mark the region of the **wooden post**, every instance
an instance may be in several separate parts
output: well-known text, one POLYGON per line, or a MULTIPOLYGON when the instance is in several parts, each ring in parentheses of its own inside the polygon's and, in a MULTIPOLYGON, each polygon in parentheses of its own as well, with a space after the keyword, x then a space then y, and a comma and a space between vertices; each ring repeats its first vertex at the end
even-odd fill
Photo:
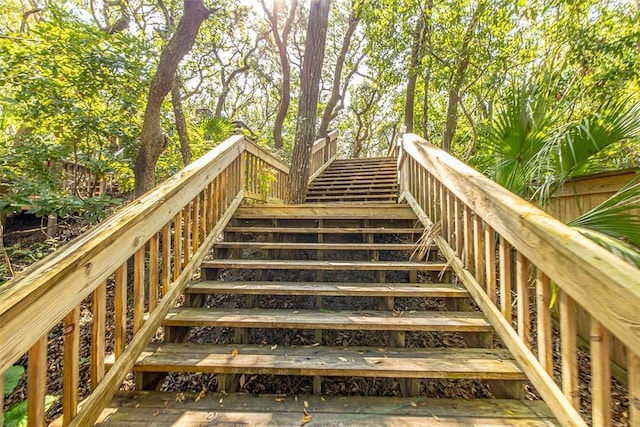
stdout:
POLYGON ((28 356, 27 385, 27 411, 28 425, 31 426, 41 427, 45 425, 45 407, 47 360, 47 336, 45 335, 35 342, 29 351, 28 356))
POLYGON ((554 374, 553 369, 552 325, 551 322, 550 294, 550 279, 538 267, 536 277, 536 307, 537 329, 538 358, 544 370, 553 378, 554 374))
POLYGON ((628 395, 629 405, 630 425, 640 425, 640 356, 629 350, 628 353, 628 361, 627 365, 628 371, 628 379, 629 391, 628 395))
POLYGON ((115 325, 115 342, 114 351, 116 360, 123 352, 126 346, 127 320, 127 262, 124 262, 117 270, 115 276, 115 317, 114 321, 115 325))
POLYGON ((484 223, 481 217, 476 213, 474 217, 473 228, 474 255, 475 271, 475 275, 476 279, 482 288, 486 289, 485 262, 485 258, 484 223))
POLYGON ((158 303, 159 255, 159 247, 158 234, 154 234, 149 241, 149 313, 151 313, 156 307, 158 303))
POLYGON ((162 241, 162 296, 164 297, 168 291, 171 280, 171 236, 170 238, 171 231, 170 226, 172 224, 168 223, 163 226, 162 231, 161 237, 162 241))
POLYGON ((48 215, 47 219, 47 223, 46 234, 48 238, 52 238, 56 236, 58 233, 58 231, 57 214, 53 213, 48 215))
POLYGON ((101 283, 94 291, 92 295, 92 309, 93 315, 91 339, 90 364, 91 390, 95 389, 104 376, 105 372, 104 366, 105 352, 106 309, 106 283, 101 283))
POLYGON ((173 245, 174 249, 173 260, 173 281, 177 280, 180 275, 182 271, 182 253, 183 249, 182 242, 182 211, 178 211, 174 218, 174 240, 173 245))
POLYGON ((487 293, 490 299, 496 304, 497 297, 496 280, 496 237, 495 232, 488 224, 485 226, 484 237, 485 245, 486 287, 487 293))
POLYGON ((590 322, 591 377, 592 391, 592 419, 595 426, 607 427, 611 426, 611 412, 610 408, 611 392, 610 346, 609 332, 595 318, 591 317, 590 322))
POLYGON ((502 235, 500 238, 499 251, 500 285, 500 307, 502 315, 510 325, 512 322, 512 310, 511 306, 512 296, 512 261, 511 246, 502 235))
POLYGON ((560 321, 562 378, 562 391, 576 409, 580 409, 580 393, 578 381, 577 348, 577 331, 575 302, 564 292, 560 291, 559 298, 560 321))
POLYGON ((529 281, 529 263, 526 257, 521 253, 517 251, 516 268, 516 283, 518 304, 517 307, 517 312, 518 334, 526 345, 531 349, 530 318, 530 311, 529 304, 530 300, 529 281))
POLYGON ((134 257, 134 288, 133 303, 134 307, 133 314, 133 333, 135 334, 140 328, 144 320, 145 302, 145 247, 144 245, 136 251, 134 257))
POLYGON ((64 334, 63 375, 63 394, 62 398, 63 414, 63 425, 66 427, 77 414, 78 400, 79 365, 80 327, 79 323, 80 315, 80 308, 76 307, 65 317, 64 324, 65 329, 64 334))

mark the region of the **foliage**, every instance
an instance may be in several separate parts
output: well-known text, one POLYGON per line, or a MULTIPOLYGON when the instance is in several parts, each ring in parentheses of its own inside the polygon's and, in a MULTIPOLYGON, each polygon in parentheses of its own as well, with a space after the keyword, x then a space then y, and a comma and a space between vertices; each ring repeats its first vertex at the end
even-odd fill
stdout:
MULTIPOLYGON (((12 406, 3 412, 3 427, 27 427, 27 401, 25 400, 12 406)), ((18 384, 24 375, 24 367, 16 365, 9 368, 5 373, 4 394, 6 395, 12 392, 18 384)), ((56 396, 47 395, 45 398, 45 411, 49 410, 58 399, 56 396)))

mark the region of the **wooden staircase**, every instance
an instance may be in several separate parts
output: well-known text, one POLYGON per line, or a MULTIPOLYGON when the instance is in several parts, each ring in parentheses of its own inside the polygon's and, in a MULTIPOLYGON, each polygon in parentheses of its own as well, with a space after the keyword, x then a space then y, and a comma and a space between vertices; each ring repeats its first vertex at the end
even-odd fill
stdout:
POLYGON ((322 173, 311 182, 308 188, 306 199, 306 203, 358 202, 385 203, 396 203, 398 198, 397 170, 396 165, 397 159, 389 157, 381 158, 349 159, 335 160, 322 173))
POLYGON ((332 425, 349 426, 558 425, 543 402, 521 400, 525 375, 508 351, 495 344, 492 327, 482 313, 474 309, 468 292, 458 283, 434 245, 420 240, 425 231, 410 207, 397 204, 394 159, 338 161, 312 184, 306 205, 242 205, 224 231, 224 239, 215 244, 211 258, 201 264, 201 277, 186 288, 183 306, 171 310, 164 323, 164 338, 150 344, 135 363, 136 391, 119 392, 100 417, 99 425, 332 425), (342 177, 349 171, 369 176, 350 186, 342 177), (297 377, 295 388, 287 385, 271 376, 297 377), (376 184, 384 176, 390 183, 376 184), (175 389, 181 381, 189 387, 175 389), (198 373, 185 378, 183 373, 198 373))

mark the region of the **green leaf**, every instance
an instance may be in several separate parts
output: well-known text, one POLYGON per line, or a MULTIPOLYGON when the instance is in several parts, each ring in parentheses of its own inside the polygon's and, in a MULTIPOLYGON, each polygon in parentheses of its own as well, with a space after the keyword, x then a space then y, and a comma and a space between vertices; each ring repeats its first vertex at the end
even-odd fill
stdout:
POLYGON ((3 393, 6 395, 12 392, 19 382, 24 374, 25 370, 23 366, 15 365, 7 369, 5 373, 3 393))
MULTIPOLYGON (((25 400, 14 405, 3 413, 4 420, 3 427, 28 427, 27 418, 27 401, 25 400)), ((45 411, 48 411, 58 399, 58 397, 50 395, 45 396, 45 411)))

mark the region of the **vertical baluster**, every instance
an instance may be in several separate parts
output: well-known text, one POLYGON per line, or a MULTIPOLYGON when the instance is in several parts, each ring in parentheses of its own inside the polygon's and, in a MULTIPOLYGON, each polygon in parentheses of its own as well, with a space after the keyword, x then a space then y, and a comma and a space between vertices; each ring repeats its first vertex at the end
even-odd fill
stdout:
POLYGON ((193 255, 196 253, 199 246, 199 226, 200 218, 198 217, 200 201, 198 195, 192 200, 191 207, 191 237, 192 235, 191 244, 191 254, 193 255))
POLYGON ((174 220, 174 242, 173 246, 174 246, 173 262, 174 266, 173 273, 173 279, 177 280, 182 271, 182 249, 183 251, 182 242, 182 228, 183 230, 182 221, 182 210, 175 215, 174 220))
POLYGON ((527 258, 521 253, 517 251, 516 266, 516 284, 518 303, 517 308, 518 320, 518 333, 526 345, 531 349, 530 316, 530 311, 529 304, 530 300, 529 281, 529 263, 527 258))
POLYGON ((446 201, 445 188, 440 181, 437 181, 438 195, 439 204, 438 215, 438 220, 442 227, 442 235, 447 236, 446 223, 446 201))
POLYGON ((499 247, 499 256, 500 260, 499 264, 500 272, 500 306, 502 315, 511 325, 512 321, 512 266, 513 266, 511 250, 511 246, 505 238, 501 236, 499 247))
POLYGON ((123 353, 126 345, 127 319, 127 263, 126 261, 116 270, 115 279, 115 317, 114 321, 115 325, 115 344, 114 351, 116 359, 123 353))
POLYGON ((93 316, 91 336, 90 365, 91 391, 95 389, 104 376, 105 342, 106 320, 106 283, 103 283, 96 288, 92 294, 92 312, 93 316))
POLYGON ((455 220, 454 226, 455 232, 455 246, 457 256, 462 257, 463 255, 463 250, 464 240, 462 222, 462 210, 463 208, 461 202, 458 198, 455 198, 454 210, 455 220))
POLYGON ((190 234, 191 228, 191 202, 183 208, 183 225, 182 236, 183 240, 182 245, 182 267, 184 268, 188 263, 190 258, 191 242, 191 238, 190 234))
POLYGON ((562 390, 565 395, 575 408, 580 408, 580 392, 578 382, 577 343, 577 334, 576 311, 575 302, 565 292, 559 291, 560 330, 561 338, 562 390))
POLYGON ((487 293, 492 302, 496 304, 497 297, 496 280, 496 237, 494 229, 487 224, 486 224, 484 233, 485 249, 486 282, 487 293))
POLYGON ((591 317, 590 338, 591 362, 592 405, 592 413, 593 425, 607 427, 611 425, 611 413, 610 409, 611 391, 610 352, 610 341, 609 332, 595 318, 591 317))
POLYGON ((474 245, 473 234, 472 217, 470 208, 464 204, 463 209, 463 222, 465 247, 464 254, 464 261, 468 270, 473 274, 475 272, 475 268, 473 250, 474 245))
POLYGON ((166 295, 169 289, 169 285, 171 281, 171 223, 169 222, 163 226, 161 235, 162 237, 162 296, 166 295))
POLYGON ((158 285, 159 247, 158 234, 154 234, 149 241, 149 313, 151 313, 156 307, 158 303, 158 285))
POLYGON ((538 358, 544 370, 553 378, 553 358, 552 335, 552 330, 550 300, 550 278, 538 268, 536 274, 536 308, 537 330, 538 358))
POLYGON ((133 330, 134 334, 139 330, 143 322, 145 306, 145 247, 144 245, 136 251, 134 257, 134 290, 133 301, 134 305, 133 318, 133 330))
POLYGON ((474 215, 473 232, 474 252, 475 276, 480 286, 486 289, 485 262, 485 246, 483 226, 483 222, 479 215, 474 215))
MULTIPOLYGON (((3 392, 1 393, 0 394, 0 426, 4 426, 3 410, 4 406, 4 392, 3 392)), ((4 390, 4 380, 5 374, 4 372, 0 371, 0 390, 4 390)))
POLYGON ((80 308, 78 306, 65 316, 64 322, 63 385, 62 403, 63 411, 63 425, 68 426, 77 413, 79 376, 79 358, 80 336, 80 327, 79 323, 80 317, 80 308))
POLYGON ((199 222, 200 238, 200 242, 204 242, 208 233, 207 229, 208 227, 208 220, 207 216, 208 192, 206 187, 200 194, 200 202, 199 206, 200 210, 199 215, 200 220, 199 222))
POLYGON ((214 186, 215 180, 208 184, 207 189, 207 215, 206 213, 207 221, 207 235, 211 232, 215 224, 214 213, 214 193, 215 189, 214 186))
POLYGON ((29 426, 45 426, 45 406, 46 384, 47 362, 47 335, 44 335, 31 347, 28 353, 27 398, 27 421, 29 426))
POLYGON ((628 357, 627 361, 628 375, 628 381, 629 389, 628 394, 629 406, 630 424, 628 425, 635 426, 640 425, 640 356, 634 353, 632 350, 628 349, 628 357))
POLYGON ((451 192, 447 190, 446 195, 447 193, 447 216, 446 220, 447 224, 447 240, 451 245, 455 246, 454 223, 454 213, 453 200, 454 196, 451 192))

